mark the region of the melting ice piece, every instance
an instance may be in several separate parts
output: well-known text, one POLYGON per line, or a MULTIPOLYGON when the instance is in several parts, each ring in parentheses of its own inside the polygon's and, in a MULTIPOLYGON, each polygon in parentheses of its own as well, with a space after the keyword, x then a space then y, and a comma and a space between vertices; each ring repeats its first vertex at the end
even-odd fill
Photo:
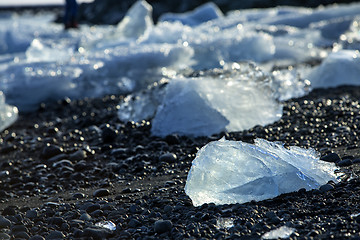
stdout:
POLYGON ((158 136, 164 136, 176 133, 176 134, 194 136, 207 136, 224 131, 239 131, 251 128, 256 125, 265 125, 278 120, 282 115, 282 105, 276 101, 271 88, 271 79, 254 65, 250 63, 244 63, 241 65, 233 63, 232 70, 223 72, 217 76, 214 74, 222 70, 218 69, 209 75, 193 78, 181 78, 171 80, 166 89, 164 98, 162 103, 158 108, 152 123, 152 134, 158 136))
POLYGON ((108 229, 112 231, 116 230, 116 226, 113 222, 109 221, 100 221, 102 222, 98 222, 94 225, 102 228, 108 229))
POLYGON ((332 53, 323 61, 321 65, 311 72, 308 78, 311 82, 313 88, 325 88, 334 87, 342 85, 351 85, 360 86, 360 55, 358 51, 354 50, 340 50, 342 51, 332 53))
POLYGON ((2 131, 11 125, 17 120, 18 116, 18 110, 16 107, 12 106, 9 105, 5 103, 5 98, 4 94, 0 91, 0 132, 2 131))
POLYGON ((186 194, 191 198, 194 205, 199 206, 205 203, 225 204, 238 203, 242 203, 254 200, 258 201, 275 197, 281 194, 296 191, 302 188, 309 190, 317 188, 331 180, 337 181, 334 172, 336 169, 334 163, 330 163, 319 160, 319 155, 314 149, 303 149, 298 147, 284 148, 281 143, 275 143, 260 139, 255 139, 255 145, 242 142, 222 140, 209 143, 200 150, 193 162, 187 178, 185 189, 186 194))
POLYGON ((295 230, 296 229, 285 226, 283 226, 276 229, 270 231, 264 234, 261 238, 262 239, 285 239, 290 237, 295 231, 295 230))

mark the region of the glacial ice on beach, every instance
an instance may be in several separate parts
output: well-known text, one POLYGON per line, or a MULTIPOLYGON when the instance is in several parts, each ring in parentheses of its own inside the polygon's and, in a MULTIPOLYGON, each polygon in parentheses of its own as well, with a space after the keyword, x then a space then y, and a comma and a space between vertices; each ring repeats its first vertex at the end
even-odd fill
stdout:
POLYGON ((261 139, 255 139, 255 145, 239 141, 229 141, 222 139, 218 141, 211 142, 198 151, 197 155, 193 162, 187 178, 185 189, 186 194, 192 199, 194 206, 199 206, 205 203, 225 204, 238 203, 242 203, 254 200, 258 201, 275 197, 283 193, 288 193, 304 188, 308 190, 317 188, 331 180, 337 181, 334 171, 336 170, 335 164, 326 162, 319 160, 319 154, 313 149, 305 149, 293 146, 288 149, 278 142, 271 142, 261 139))
POLYGON ((153 90, 149 93, 145 95, 141 93, 125 100, 120 106, 118 114, 121 121, 139 121, 143 119, 152 119, 152 134, 158 136, 164 136, 176 133, 176 134, 192 136, 207 136, 224 131, 239 131, 250 128, 256 125, 263 125, 271 123, 279 119, 282 115, 282 105, 276 100, 274 90, 273 92, 271 78, 252 63, 234 63, 227 69, 217 69, 217 71, 210 71, 198 77, 187 78, 183 77, 172 80, 160 90, 153 90))
POLYGON ((262 235, 261 239, 286 239, 290 237, 295 231, 295 230, 296 229, 285 226, 282 226, 280 227, 265 233, 266 234, 262 235))
POLYGON ((349 85, 360 86, 360 53, 356 50, 339 50, 341 51, 331 53, 313 72, 311 72, 308 78, 311 82, 313 88, 321 88, 336 87, 342 85, 349 85))
POLYGON ((9 105, 5 103, 5 98, 4 94, 0 91, 0 132, 1 132, 5 129, 10 126, 17 120, 18 116, 18 110, 16 107, 9 105))
MULTIPOLYGON (((264 9, 255 9, 241 10, 222 13, 217 6, 211 3, 201 6, 195 10, 177 15, 165 14, 155 25, 151 17, 152 7, 144 1, 139 1, 131 7, 123 20, 116 26, 93 26, 81 25, 79 29, 64 31, 62 25, 52 22, 55 18, 54 14, 22 14, 0 13, 0 89, 6 96, 8 102, 18 107, 20 111, 31 111, 37 108, 41 102, 48 102, 66 97, 77 99, 87 97, 98 97, 108 94, 124 94, 137 92, 163 79, 171 80, 181 78, 182 69, 195 70, 221 68, 233 62, 249 61, 276 66, 278 61, 285 60, 295 68, 301 63, 323 60, 329 53, 333 46, 358 50, 358 38, 360 4, 342 5, 335 5, 312 9, 296 7, 279 7, 264 9), (40 92, 39 85, 44 86, 40 92)), ((281 100, 302 95, 302 84, 296 84, 297 78, 287 74, 285 84, 279 84, 276 93, 287 93, 281 100)), ((294 69, 302 74, 302 70, 294 69)))

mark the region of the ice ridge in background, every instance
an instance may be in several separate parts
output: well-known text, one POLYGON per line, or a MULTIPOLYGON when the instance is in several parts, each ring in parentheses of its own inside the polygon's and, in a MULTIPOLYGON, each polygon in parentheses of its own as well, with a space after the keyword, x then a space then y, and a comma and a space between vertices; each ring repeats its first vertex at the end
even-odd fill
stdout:
POLYGON ((275 142, 271 142, 261 139, 255 139, 255 145, 239 141, 230 141, 222 139, 218 141, 211 142, 200 149, 192 163, 187 179, 185 189, 186 194, 191 198, 194 206, 199 206, 205 203, 225 204, 240 203, 248 202, 252 200, 258 201, 275 197, 281 194, 296 191, 302 188, 309 190, 317 188, 331 180, 337 181, 334 171, 336 170, 335 164, 326 162, 319 160, 319 154, 313 149, 306 149, 295 147, 285 148, 282 143, 275 142))

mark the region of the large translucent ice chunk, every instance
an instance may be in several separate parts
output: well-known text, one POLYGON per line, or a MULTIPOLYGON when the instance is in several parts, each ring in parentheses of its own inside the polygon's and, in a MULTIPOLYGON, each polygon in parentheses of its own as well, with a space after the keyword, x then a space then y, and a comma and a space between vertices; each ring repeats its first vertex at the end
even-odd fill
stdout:
POLYGON ((187 178, 185 189, 186 194, 191 198, 195 206, 199 206, 205 203, 225 204, 238 203, 242 203, 254 200, 258 201, 278 196, 280 194, 299 190, 300 188, 304 188, 308 190, 316 188, 326 183, 330 180, 337 181, 334 172, 336 168, 334 164, 319 160, 319 155, 314 149, 303 149, 298 147, 284 148, 281 143, 274 143, 261 139, 255 139, 255 145, 242 142, 222 140, 209 143, 200 150, 193 162, 187 178))
POLYGON ((164 100, 158 109, 152 123, 152 134, 159 136, 164 136, 175 133, 183 135, 199 136, 210 135, 224 131, 239 131, 247 129, 257 125, 265 125, 273 122, 279 119, 282 115, 282 105, 278 103, 273 94, 271 87, 271 78, 265 74, 253 64, 244 63, 242 64, 233 64, 231 69, 222 72, 218 69, 204 76, 193 78, 180 78, 171 80, 166 89, 164 100))
POLYGON ((129 38, 133 38, 137 39, 143 35, 153 26, 152 13, 152 7, 145 1, 138 1, 131 7, 122 21, 118 25, 118 32, 124 37, 129 38))
POLYGON ((16 107, 9 105, 5 103, 5 97, 3 93, 3 92, 0 91, 0 132, 2 131, 11 125, 17 120, 18 116, 18 110, 16 107))
POLYGON ((351 85, 360 86, 360 55, 358 51, 354 50, 342 50, 340 51, 331 53, 323 62, 323 63, 312 72, 310 74, 308 78, 314 88, 325 88, 334 87, 342 85, 351 85))

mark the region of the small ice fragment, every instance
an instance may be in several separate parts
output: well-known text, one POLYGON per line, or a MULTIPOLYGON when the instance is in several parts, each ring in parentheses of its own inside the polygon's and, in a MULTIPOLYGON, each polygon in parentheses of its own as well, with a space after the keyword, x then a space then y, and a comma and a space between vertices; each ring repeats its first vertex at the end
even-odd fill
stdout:
POLYGON ((276 229, 270 231, 264 234, 261 238, 262 239, 285 239, 290 237, 295 231, 295 230, 296 229, 285 226, 283 226, 276 229))
POLYGON ((0 91, 0 132, 2 131, 11 125, 17 120, 18 116, 18 111, 17 107, 9 105, 5 103, 5 97, 3 93, 3 92, 0 91))
POLYGON ((228 229, 234 226, 234 222, 232 218, 218 218, 216 221, 216 228, 219 229, 228 229))
POLYGON ((350 216, 351 218, 355 218, 359 216, 360 216, 360 213, 353 213, 355 214, 351 214, 350 216))
POLYGON ((108 229, 112 231, 116 230, 116 226, 113 222, 109 221, 100 221, 102 222, 98 222, 94 225, 102 228, 108 229))
POLYGON ((254 200, 258 201, 275 197, 281 194, 296 191, 302 188, 309 190, 317 188, 331 180, 337 181, 334 171, 336 170, 335 164, 322 161, 319 159, 319 155, 314 149, 304 149, 297 147, 286 148, 280 143, 275 143, 260 139, 255 139, 255 145, 239 141, 229 141, 222 139, 218 141, 211 142, 199 150, 190 170, 188 174, 185 190, 186 194, 191 198, 194 206, 199 206, 205 203, 225 204, 242 203, 254 200))

